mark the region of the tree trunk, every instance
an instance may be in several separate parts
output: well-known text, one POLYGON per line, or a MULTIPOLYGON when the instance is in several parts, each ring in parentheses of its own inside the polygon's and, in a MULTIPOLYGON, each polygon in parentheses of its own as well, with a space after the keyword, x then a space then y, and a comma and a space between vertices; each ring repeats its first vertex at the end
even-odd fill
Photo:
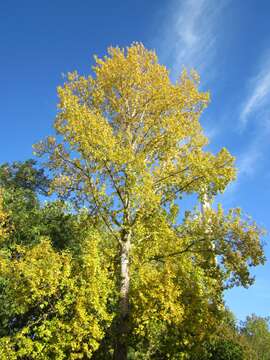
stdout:
POLYGON ((129 273, 129 255, 131 243, 131 236, 130 232, 125 232, 122 237, 120 258, 121 264, 121 275, 120 292, 119 311, 119 315, 116 332, 116 338, 114 352, 114 360, 127 360, 128 346, 129 320, 129 284, 130 280, 129 273))
MULTIPOLYGON (((206 212, 211 209, 211 203, 208 195, 206 191, 202 196, 202 200, 201 205, 202 218, 204 222, 206 221, 205 216, 206 212)), ((215 244, 212 242, 211 241, 210 248, 206 249, 209 253, 208 260, 209 261, 213 264, 211 265, 217 265, 217 259, 215 256, 215 244)), ((211 224, 209 220, 208 220, 206 224, 207 225, 205 233, 206 236, 209 236, 211 231, 210 228, 211 224)))

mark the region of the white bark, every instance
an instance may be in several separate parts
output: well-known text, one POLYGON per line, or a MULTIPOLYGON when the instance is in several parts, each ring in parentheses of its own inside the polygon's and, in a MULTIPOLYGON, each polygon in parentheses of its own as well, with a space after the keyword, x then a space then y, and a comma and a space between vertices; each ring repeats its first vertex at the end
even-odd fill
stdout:
POLYGON ((129 262, 131 243, 131 234, 128 230, 128 232, 124 233, 121 242, 120 265, 120 272, 121 276, 120 283, 120 291, 119 314, 119 318, 117 328, 117 335, 114 353, 114 360, 127 360, 128 344, 129 322, 129 291, 130 283, 129 262))
POLYGON ((131 244, 130 233, 127 233, 124 238, 121 245, 122 249, 121 250, 121 285, 120 289, 121 301, 120 305, 121 305, 122 314, 125 316, 128 315, 129 305, 129 285, 130 281, 129 266, 129 256, 131 244))
MULTIPOLYGON (((208 219, 207 221, 206 216, 207 211, 211 209, 211 203, 209 199, 209 197, 206 191, 205 191, 202 196, 201 206, 202 218, 205 223, 206 227, 205 233, 207 236, 209 235, 211 231, 210 226, 210 220, 208 219)), ((215 245, 212 241, 211 244, 211 249, 213 252, 214 254, 215 250, 215 245)), ((217 260, 215 256, 213 254, 214 258, 215 265, 217 265, 217 260)))

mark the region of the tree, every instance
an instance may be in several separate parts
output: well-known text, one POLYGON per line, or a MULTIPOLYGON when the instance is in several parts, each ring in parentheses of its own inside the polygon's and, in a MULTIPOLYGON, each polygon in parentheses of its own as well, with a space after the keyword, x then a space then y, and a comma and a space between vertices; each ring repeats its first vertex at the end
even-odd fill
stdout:
POLYGON ((33 177, 29 179, 29 172, 20 170, 28 168, 29 162, 0 166, 6 171, 1 173, 0 210, 0 359, 80 359, 84 356, 90 358, 97 348, 107 328, 111 324, 112 312, 108 308, 113 305, 109 299, 114 297, 114 289, 112 280, 108 270, 110 264, 106 255, 106 234, 99 231, 97 225, 93 230, 94 219, 90 219, 86 213, 74 214, 59 200, 42 205, 37 196, 40 187, 34 169, 30 167, 33 177), (20 181, 8 171, 15 168, 20 174, 20 181))
POLYGON ((194 346, 192 357, 192 359, 197 360, 206 360, 210 359, 223 360, 241 360, 248 359, 247 354, 246 348, 243 343, 240 335, 238 329, 235 316, 228 308, 224 309, 222 318, 215 331, 208 335, 203 343, 194 346))
POLYGON ((99 244, 100 239, 97 233, 91 232, 84 242, 84 248, 75 255, 67 251, 56 252, 48 238, 41 238, 38 244, 30 246, 16 246, 16 256, 10 257, 8 252, 1 248, 0 253, 0 326, 0 359, 75 359, 90 358, 98 347, 106 329, 110 325, 112 316, 107 310, 107 301, 112 292, 111 282, 108 276, 107 268, 101 260, 99 244))
POLYGON ((3 191, 0 187, 0 239, 1 241, 5 240, 10 233, 12 229, 12 228, 9 221, 9 212, 6 211, 4 207, 3 192, 3 191))
POLYGON ((57 249, 69 246, 75 231, 74 221, 76 217, 69 212, 67 206, 64 202, 60 201, 49 202, 43 206, 39 199, 40 194, 44 196, 48 193, 49 181, 45 174, 44 169, 35 167, 36 161, 30 159, 24 162, 15 162, 10 164, 6 163, 0 166, 0 183, 2 204, 3 212, 8 219, 8 225, 13 228, 8 237, 2 245, 9 246, 13 246, 13 244, 19 244, 23 245, 35 243, 39 241, 40 236, 49 236, 57 249))
POLYGON ((114 360, 126 359, 131 333, 150 339, 151 326, 160 326, 169 329, 172 323, 182 335, 180 349, 185 348, 193 336, 202 336, 202 329, 210 323, 222 302, 222 292, 225 287, 242 284, 247 287, 251 282, 248 266, 261 264, 264 260, 260 239, 261 230, 247 219, 242 218, 241 211, 236 209, 225 215, 221 207, 216 211, 209 208, 203 215, 198 211, 187 213, 181 223, 179 212, 180 199, 186 194, 196 194, 201 201, 205 195, 211 200, 217 193, 221 193, 235 177, 234 159, 225 148, 215 155, 205 150, 207 141, 199 122, 199 117, 209 101, 209 93, 199 92, 199 76, 194 72, 188 73, 184 71, 177 83, 172 83, 167 69, 158 63, 155 53, 144 48, 142 44, 136 43, 126 49, 110 48, 105 59, 96 58, 96 64, 93 68, 94 76, 82 77, 75 72, 69 74, 66 84, 58 88, 59 110, 55 123, 57 138, 49 137, 35 146, 36 153, 47 158, 47 164, 53 175, 52 187, 60 196, 68 198, 78 207, 86 207, 91 215, 99 217, 111 235, 111 240, 118 252, 116 259, 116 281, 119 291, 119 304, 114 345, 114 360), (202 319, 208 314, 214 315, 204 325, 202 319))
POLYGON ((247 317, 245 321, 242 324, 241 328, 241 332, 244 337, 249 345, 253 350, 257 356, 257 359, 266 360, 270 359, 270 337, 269 322, 269 318, 260 317, 253 314, 247 317))
POLYGON ((30 159, 24 162, 14 162, 11 164, 5 163, 0 166, 0 186, 7 188, 26 189, 30 191, 39 193, 43 195, 47 194, 49 186, 49 180, 45 173, 44 169, 36 167, 37 163, 34 159, 30 159))

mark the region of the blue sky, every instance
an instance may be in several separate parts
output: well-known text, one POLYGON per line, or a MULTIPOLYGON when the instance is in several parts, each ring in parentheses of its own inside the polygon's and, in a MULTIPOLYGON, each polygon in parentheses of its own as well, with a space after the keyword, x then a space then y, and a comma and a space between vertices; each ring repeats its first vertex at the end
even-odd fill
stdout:
MULTIPOLYGON (((196 68, 201 75, 202 89, 211 91, 212 102, 201 118, 202 124, 211 141, 209 148, 215 152, 225 145, 237 159, 238 180, 230 186, 221 199, 226 208, 240 206, 262 226, 270 231, 269 205, 270 201, 270 140, 270 28, 269 24, 270 2, 266 0, 229 1, 199 0, 149 0, 93 1, 81 0, 76 2, 68 0, 42 1, 11 1, 0 2, 0 33, 1 39, 0 62, 0 119, 1 123, 0 142, 0 162, 26 159, 32 156, 32 144, 51 133, 57 103, 56 88, 63 80, 62 74, 75 69, 87 75, 93 62, 92 54, 104 55, 109 45, 127 46, 134 41, 141 41, 148 47, 156 50, 161 62, 170 67, 172 78, 176 78, 183 66, 196 68)), ((235 289, 226 294, 227 303, 240 319, 253 312, 263 316, 270 315, 270 266, 268 262, 264 267, 255 268, 256 282, 250 289, 235 289)), ((266 255, 270 256, 270 246, 266 245, 266 255)))

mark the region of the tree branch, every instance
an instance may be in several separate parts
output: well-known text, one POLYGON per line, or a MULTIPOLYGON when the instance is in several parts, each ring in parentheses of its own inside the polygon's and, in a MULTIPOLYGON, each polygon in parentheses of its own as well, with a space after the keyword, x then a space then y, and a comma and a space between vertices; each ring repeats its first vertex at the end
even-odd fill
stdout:
MULTIPOLYGON (((192 242, 188 245, 182 250, 176 251, 168 254, 162 255, 156 255, 148 259, 150 261, 161 261, 167 258, 175 256, 181 255, 184 253, 189 252, 191 248, 199 242, 202 242, 208 240, 205 238, 200 238, 202 239, 197 239, 192 242)), ((196 251, 196 253, 204 252, 202 250, 200 251, 196 251)))

